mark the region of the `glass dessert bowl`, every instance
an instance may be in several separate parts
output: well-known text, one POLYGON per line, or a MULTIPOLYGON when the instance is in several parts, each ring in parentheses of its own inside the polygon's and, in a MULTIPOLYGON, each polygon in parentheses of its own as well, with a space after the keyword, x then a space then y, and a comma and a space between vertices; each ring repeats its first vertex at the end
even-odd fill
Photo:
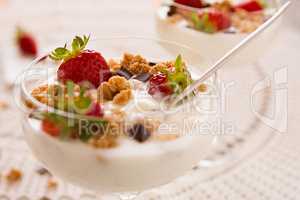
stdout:
POLYGON ((201 67, 205 68, 208 64, 193 50, 175 43, 141 38, 120 38, 98 39, 89 41, 89 37, 75 37, 69 49, 65 46, 56 49, 49 54, 35 60, 20 77, 16 95, 23 113, 23 127, 26 139, 35 156, 54 174, 71 183, 103 193, 114 193, 140 191, 166 184, 178 177, 183 175, 199 162, 213 146, 214 134, 209 132, 206 124, 213 115, 213 102, 209 97, 213 92, 213 80, 209 80, 183 102, 172 109, 165 109, 172 98, 177 95, 201 74, 201 67), (173 52, 168 51, 164 47, 172 48, 173 52))
MULTIPOLYGON (((158 9, 156 17, 157 26, 157 30, 161 38, 170 40, 185 44, 199 50, 201 55, 207 58, 215 60, 219 58, 232 48, 250 33, 254 31, 277 11, 280 6, 280 0, 194 0, 171 0, 164 1, 158 9)), ((239 61, 233 64, 241 65, 239 63, 256 61, 258 56, 260 58, 270 45, 275 37, 280 22, 278 21, 268 30, 253 44, 251 48, 241 55, 239 61)))

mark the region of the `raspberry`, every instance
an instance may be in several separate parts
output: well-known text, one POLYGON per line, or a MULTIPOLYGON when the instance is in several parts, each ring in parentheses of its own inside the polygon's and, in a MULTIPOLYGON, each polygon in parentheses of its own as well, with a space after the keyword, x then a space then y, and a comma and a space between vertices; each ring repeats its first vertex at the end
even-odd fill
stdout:
POLYGON ((150 80, 150 84, 148 92, 151 95, 160 95, 167 96, 172 94, 172 89, 168 84, 168 82, 167 75, 160 73, 153 75, 151 79, 150 80))
POLYGON ((150 84, 155 85, 160 85, 166 82, 167 82, 167 76, 165 74, 159 73, 155 75, 150 79, 150 84))

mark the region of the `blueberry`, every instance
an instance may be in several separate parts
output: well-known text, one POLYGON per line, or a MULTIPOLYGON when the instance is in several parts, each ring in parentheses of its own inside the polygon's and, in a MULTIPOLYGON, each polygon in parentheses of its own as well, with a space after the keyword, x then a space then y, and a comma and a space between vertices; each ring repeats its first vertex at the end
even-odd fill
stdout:
POLYGON ((146 72, 144 73, 142 73, 135 76, 133 78, 143 82, 147 82, 151 77, 151 74, 146 72))
POLYGON ((141 143, 146 141, 146 140, 150 138, 151 134, 142 124, 136 124, 130 129, 129 130, 129 136, 136 140, 137 141, 141 143))

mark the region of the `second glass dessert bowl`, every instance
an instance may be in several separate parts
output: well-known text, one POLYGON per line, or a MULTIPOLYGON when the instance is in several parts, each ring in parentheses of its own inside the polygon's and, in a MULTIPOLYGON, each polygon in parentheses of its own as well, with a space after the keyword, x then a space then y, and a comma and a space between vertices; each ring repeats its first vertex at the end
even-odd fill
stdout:
MULTIPOLYGON (((166 39, 188 45, 198 50, 203 57, 214 60, 218 59, 237 44, 249 34, 254 31, 277 11, 281 4, 281 0, 194 0, 165 0, 158 9, 156 16, 157 28, 160 38, 166 39)), ((248 64, 255 61, 262 56, 264 52, 268 51, 279 29, 280 21, 278 21, 263 34, 247 51, 243 52, 239 59, 231 65, 240 65, 244 63, 248 64)))
POLYGON ((213 146, 214 133, 208 131, 209 118, 214 115, 213 108, 215 103, 209 96, 214 93, 214 76, 204 84, 185 101, 172 110, 165 108, 172 96, 176 95, 189 85, 209 64, 195 51, 187 47, 170 42, 136 37, 124 37, 89 40, 89 37, 75 37, 71 44, 56 49, 51 53, 37 59, 24 71, 17 86, 17 99, 23 114, 23 127, 26 139, 35 156, 55 175, 76 185, 104 193, 115 193, 141 191, 168 183, 192 169, 206 154, 213 146))

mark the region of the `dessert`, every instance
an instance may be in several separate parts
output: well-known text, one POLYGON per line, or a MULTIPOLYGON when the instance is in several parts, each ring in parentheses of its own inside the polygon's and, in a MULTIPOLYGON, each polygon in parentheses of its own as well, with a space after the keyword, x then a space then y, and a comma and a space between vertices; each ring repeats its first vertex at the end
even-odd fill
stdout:
MULTIPOLYGON (((184 56, 176 55, 171 59, 152 59, 141 54, 124 52, 115 57, 107 56, 107 52, 103 46, 105 41, 100 40, 96 47, 90 48, 94 41, 89 41, 89 37, 75 37, 70 46, 59 47, 49 54, 41 63, 38 58, 34 63, 25 73, 22 78, 20 101, 25 106, 23 124, 26 140, 36 156, 55 175, 80 186, 102 192, 119 192, 138 191, 165 184, 189 170, 202 158, 211 145, 212 136, 201 133, 201 124, 207 120, 207 116, 199 111, 199 107, 204 108, 209 108, 211 102, 199 100, 201 96, 209 93, 209 85, 203 86, 190 97, 173 109, 165 110, 165 106, 177 95, 185 89, 199 74, 189 65, 184 56)), ((200 58, 189 53, 189 57, 200 58)), ((117 40, 118 45, 125 43, 117 40)))
MULTIPOLYGON (((158 8, 156 18, 156 27, 160 38, 169 41, 175 41, 179 43, 184 44, 198 50, 204 58, 215 62, 246 37, 254 31, 274 14, 280 6, 280 0, 266 0, 262 1, 258 0, 196 0, 201 2, 201 8, 189 6, 189 0, 183 1, 171 0, 165 2, 158 8)), ((280 20, 278 20, 256 40, 256 41, 240 54, 239 58, 227 65, 238 66, 255 62, 267 52, 276 37, 279 28, 280 20)))
POLYGON ((168 16, 170 22, 175 23, 185 20, 187 26, 196 30, 207 33, 215 33, 219 32, 230 33, 248 33, 253 31, 257 29, 271 14, 265 11, 269 8, 267 4, 264 0, 245 0, 242 2, 237 3, 233 3, 228 0, 219 1, 212 3, 208 3, 202 0, 175 0, 173 5, 171 5, 169 9, 168 16))
MULTIPOLYGON (((161 137, 152 137, 159 128, 161 122, 157 119, 138 117, 136 119, 128 118, 129 113, 137 109, 134 104, 139 94, 143 94, 147 101, 159 103, 163 100, 167 103, 173 97, 177 95, 192 83, 192 78, 180 54, 174 61, 162 62, 150 66, 149 62, 140 55, 133 55, 126 52, 120 61, 115 59, 111 59, 108 65, 106 60, 99 52, 92 50, 84 50, 90 38, 83 35, 83 38, 76 36, 72 43, 72 49, 67 49, 66 46, 55 49, 49 56, 52 60, 61 61, 58 68, 56 80, 50 84, 44 84, 32 89, 31 94, 34 99, 41 103, 59 110, 78 115, 81 115, 82 119, 77 120, 62 116, 56 112, 50 112, 37 109, 32 102, 26 100, 27 106, 33 110, 30 117, 41 120, 41 129, 44 133, 56 138, 76 140, 80 140, 97 148, 115 148, 118 144, 118 139, 121 137, 131 138, 140 143, 153 139, 159 140, 161 137), (85 130, 82 123, 86 123, 91 129, 85 130), (82 122, 83 118, 87 121, 82 122)), ((164 137, 162 141, 175 139, 179 136, 176 134, 172 137, 164 137)), ((198 92, 205 92, 202 85, 198 92)), ((149 110, 152 112, 156 110, 149 110)))

